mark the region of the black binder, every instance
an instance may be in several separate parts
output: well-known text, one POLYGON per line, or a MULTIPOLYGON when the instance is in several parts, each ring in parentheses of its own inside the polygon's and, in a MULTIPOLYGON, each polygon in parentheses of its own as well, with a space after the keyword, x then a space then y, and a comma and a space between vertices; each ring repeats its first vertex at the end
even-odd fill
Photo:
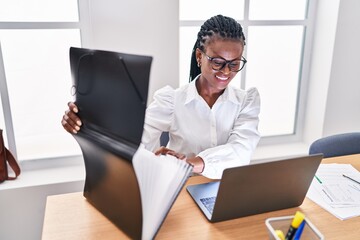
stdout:
POLYGON ((142 227, 142 212, 140 192, 135 173, 132 164, 132 158, 141 143, 148 93, 149 80, 152 57, 114 52, 70 47, 70 61, 73 83, 72 90, 75 97, 75 102, 79 109, 79 115, 83 124, 80 131, 74 136, 82 151, 85 164, 86 176, 84 190, 84 195, 88 201, 132 239, 141 239, 142 227))

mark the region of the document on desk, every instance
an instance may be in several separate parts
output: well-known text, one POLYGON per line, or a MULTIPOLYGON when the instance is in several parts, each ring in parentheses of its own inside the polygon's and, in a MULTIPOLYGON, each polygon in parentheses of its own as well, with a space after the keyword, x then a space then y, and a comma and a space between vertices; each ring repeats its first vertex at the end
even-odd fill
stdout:
POLYGON ((318 169, 307 194, 307 197, 323 208, 342 220, 358 216, 360 216, 360 173, 350 164, 321 164, 318 169))

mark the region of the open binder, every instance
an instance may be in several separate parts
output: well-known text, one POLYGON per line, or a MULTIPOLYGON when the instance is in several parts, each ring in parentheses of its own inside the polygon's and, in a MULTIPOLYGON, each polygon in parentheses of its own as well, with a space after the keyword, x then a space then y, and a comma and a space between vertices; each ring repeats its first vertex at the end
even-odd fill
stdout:
POLYGON ((90 203, 132 239, 153 239, 158 231, 176 198, 192 171, 192 166, 171 156, 156 156, 140 146, 144 122, 152 57, 98 50, 70 47, 70 63, 73 82, 72 90, 75 96, 75 102, 79 109, 79 114, 83 124, 79 132, 73 135, 82 150, 85 166, 86 176, 84 190, 84 196, 90 203))

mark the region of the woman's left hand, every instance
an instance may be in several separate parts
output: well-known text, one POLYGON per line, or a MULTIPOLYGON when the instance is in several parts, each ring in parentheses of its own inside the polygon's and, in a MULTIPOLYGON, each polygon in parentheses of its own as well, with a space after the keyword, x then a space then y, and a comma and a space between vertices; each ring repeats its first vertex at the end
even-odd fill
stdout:
POLYGON ((201 157, 197 156, 196 157, 188 158, 187 157, 186 161, 193 166, 193 172, 196 173, 202 173, 204 169, 205 164, 204 163, 203 159, 201 157))

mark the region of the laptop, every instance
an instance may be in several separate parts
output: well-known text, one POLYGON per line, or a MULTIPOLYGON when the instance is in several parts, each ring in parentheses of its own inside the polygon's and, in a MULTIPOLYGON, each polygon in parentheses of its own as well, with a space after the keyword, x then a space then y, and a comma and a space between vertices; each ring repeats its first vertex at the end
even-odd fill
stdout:
POLYGON ((249 165, 225 169, 221 180, 207 183, 187 186, 188 192, 210 222, 216 222, 238 218, 262 213, 300 206, 304 199, 321 161, 323 157, 322 153, 304 156, 295 157, 263 163, 249 165))

